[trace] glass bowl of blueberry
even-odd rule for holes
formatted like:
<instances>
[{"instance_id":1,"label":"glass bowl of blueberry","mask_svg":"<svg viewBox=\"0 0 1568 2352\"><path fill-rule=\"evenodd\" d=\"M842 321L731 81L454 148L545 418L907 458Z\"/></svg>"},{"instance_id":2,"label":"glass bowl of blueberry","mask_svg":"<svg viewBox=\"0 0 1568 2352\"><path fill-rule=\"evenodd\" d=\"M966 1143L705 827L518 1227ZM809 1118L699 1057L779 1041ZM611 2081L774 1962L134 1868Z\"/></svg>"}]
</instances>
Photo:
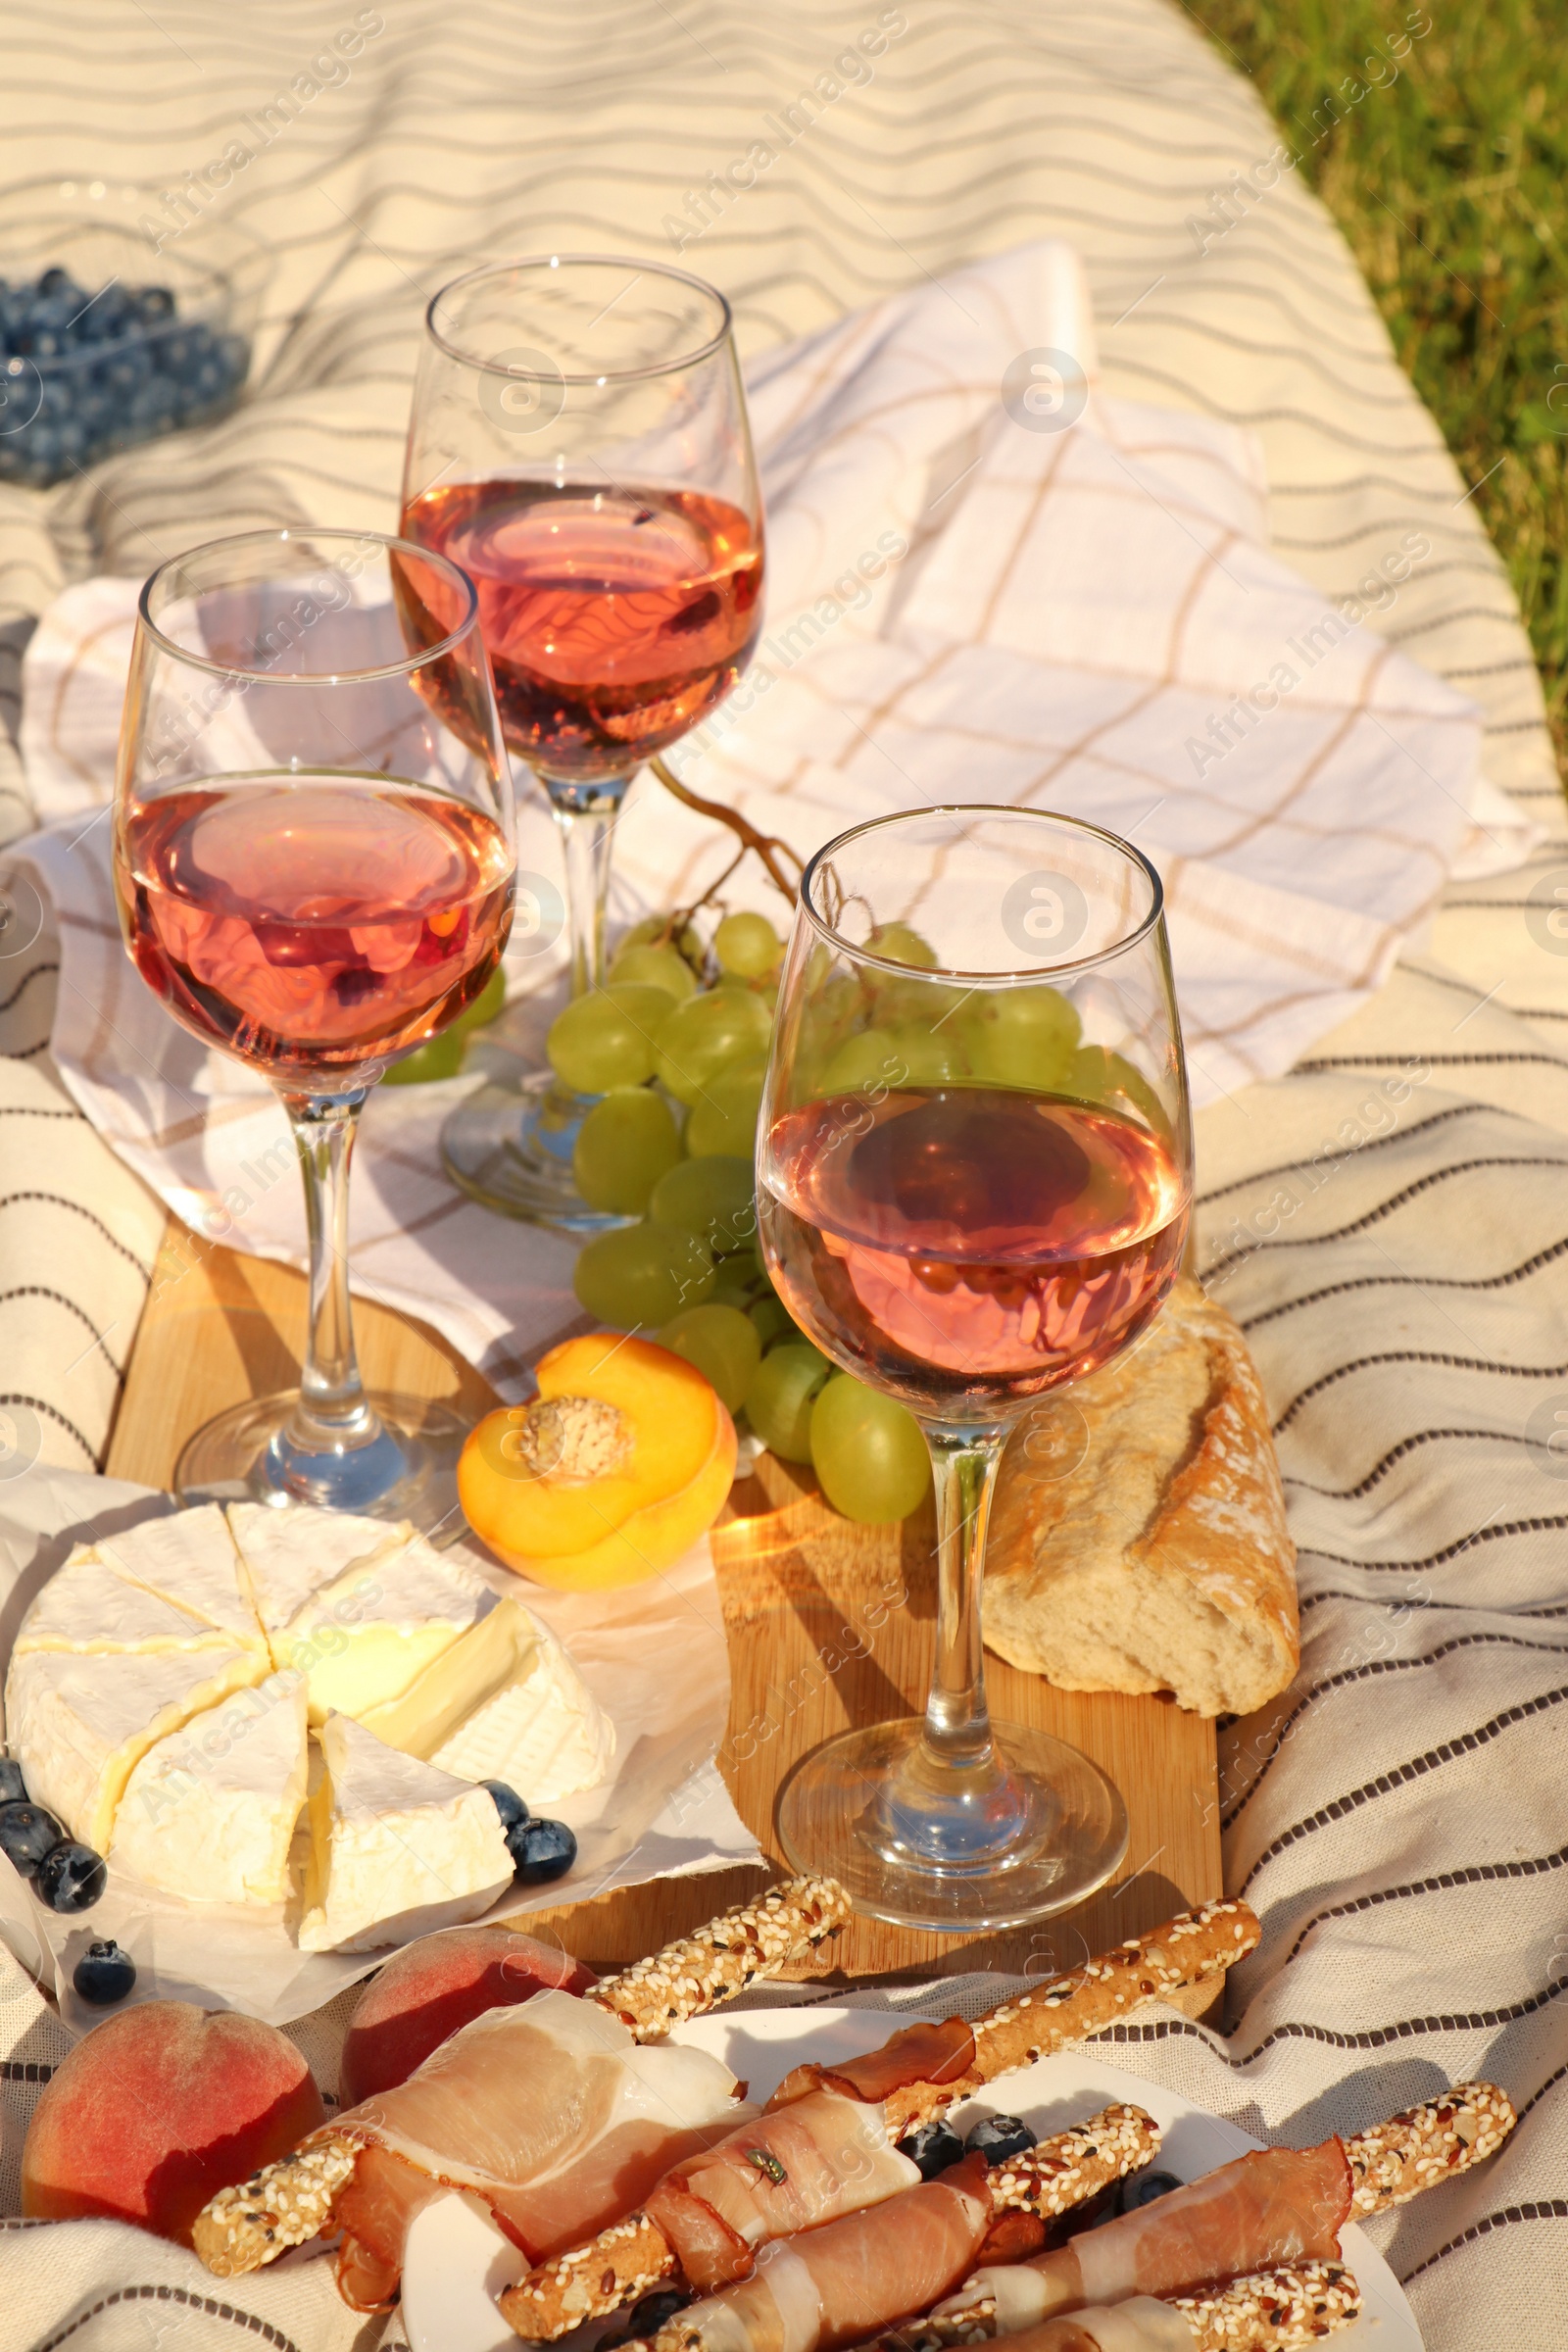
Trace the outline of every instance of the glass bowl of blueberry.
<instances>
[{"instance_id":1,"label":"glass bowl of blueberry","mask_svg":"<svg viewBox=\"0 0 1568 2352\"><path fill-rule=\"evenodd\" d=\"M152 192L88 176L33 181L0 192L0 482L42 488L73 475L108 454L218 416L234 404L246 379L267 262L263 248L235 225L201 218L171 234L174 215Z\"/></svg>"}]
</instances>

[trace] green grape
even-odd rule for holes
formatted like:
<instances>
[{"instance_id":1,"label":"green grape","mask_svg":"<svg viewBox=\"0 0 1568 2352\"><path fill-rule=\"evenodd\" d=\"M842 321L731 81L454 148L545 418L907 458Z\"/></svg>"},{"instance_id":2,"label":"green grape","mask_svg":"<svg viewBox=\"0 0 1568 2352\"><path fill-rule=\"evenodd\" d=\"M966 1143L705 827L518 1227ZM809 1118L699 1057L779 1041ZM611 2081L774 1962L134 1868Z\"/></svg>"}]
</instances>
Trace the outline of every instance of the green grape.
<instances>
[{"instance_id":1,"label":"green grape","mask_svg":"<svg viewBox=\"0 0 1568 2352\"><path fill-rule=\"evenodd\" d=\"M669 917L656 914L642 919L623 934L616 951L617 956L626 949L640 946L672 944L694 969L701 968L705 958L704 945L694 926L688 923L676 941L669 938Z\"/></svg>"},{"instance_id":2,"label":"green grape","mask_svg":"<svg viewBox=\"0 0 1568 2352\"><path fill-rule=\"evenodd\" d=\"M495 1020L505 1007L505 980L499 965L492 973L480 993L445 1029L386 1071L383 1084L420 1083L454 1076L461 1069L469 1034Z\"/></svg>"},{"instance_id":3,"label":"green grape","mask_svg":"<svg viewBox=\"0 0 1568 2352\"><path fill-rule=\"evenodd\" d=\"M682 1147L675 1120L664 1098L649 1086L614 1088L594 1104L582 1121L573 1150L572 1168L578 1192L588 1206L601 1212L634 1216L647 1214L650 1199L663 1173L680 1162Z\"/></svg>"},{"instance_id":4,"label":"green grape","mask_svg":"<svg viewBox=\"0 0 1568 2352\"><path fill-rule=\"evenodd\" d=\"M689 1106L696 1105L712 1079L725 1067L743 1061L754 1061L765 1054L771 1034L771 1016L767 1007L750 991L715 988L665 1011L658 1036L657 1072L668 1091Z\"/></svg>"},{"instance_id":5,"label":"green grape","mask_svg":"<svg viewBox=\"0 0 1568 2352\"><path fill-rule=\"evenodd\" d=\"M1088 1102L1105 1103L1109 1108L1131 1109L1168 1141L1171 1132L1169 1113L1150 1080L1123 1056L1102 1046L1082 1046L1069 1056L1061 1090Z\"/></svg>"},{"instance_id":6,"label":"green grape","mask_svg":"<svg viewBox=\"0 0 1568 2352\"><path fill-rule=\"evenodd\" d=\"M849 1036L828 1061L821 1078L822 1093L829 1095L890 1088L902 1076L905 1066L897 1050L892 1031L874 1027Z\"/></svg>"},{"instance_id":7,"label":"green grape","mask_svg":"<svg viewBox=\"0 0 1568 2352\"><path fill-rule=\"evenodd\" d=\"M674 1003L683 1002L697 992L698 982L685 958L673 945L633 944L619 948L611 965L608 977L611 985L625 984L645 985L662 990Z\"/></svg>"},{"instance_id":8,"label":"green grape","mask_svg":"<svg viewBox=\"0 0 1568 2352\"><path fill-rule=\"evenodd\" d=\"M570 1002L551 1026L545 1046L551 1064L565 1085L585 1094L600 1094L615 1087L640 1085L653 1075L655 1061L654 1035L672 1009L665 990L628 983L590 992Z\"/></svg>"},{"instance_id":9,"label":"green grape","mask_svg":"<svg viewBox=\"0 0 1568 2352\"><path fill-rule=\"evenodd\" d=\"M842 1372L825 1384L811 1408L810 1457L827 1498L846 1517L865 1523L882 1523L904 1518L920 1503L930 1484L929 1455L917 1424L904 1406Z\"/></svg>"},{"instance_id":10,"label":"green grape","mask_svg":"<svg viewBox=\"0 0 1568 2352\"><path fill-rule=\"evenodd\" d=\"M803 1462L811 1459L811 1430L814 1400L832 1375L829 1361L809 1343L799 1341L769 1349L752 1375L744 1396L745 1411L754 1431L769 1450L784 1460Z\"/></svg>"},{"instance_id":11,"label":"green grape","mask_svg":"<svg viewBox=\"0 0 1568 2352\"><path fill-rule=\"evenodd\" d=\"M1060 992L1046 985L1030 985L978 993L960 1017L964 1041L975 1076L995 1084L1063 1092L1082 1029L1076 1006Z\"/></svg>"},{"instance_id":12,"label":"green grape","mask_svg":"<svg viewBox=\"0 0 1568 2352\"><path fill-rule=\"evenodd\" d=\"M739 912L725 917L713 935L712 948L722 970L748 979L764 977L773 971L783 955L783 944L764 916L751 912Z\"/></svg>"},{"instance_id":13,"label":"green grape","mask_svg":"<svg viewBox=\"0 0 1568 2352\"><path fill-rule=\"evenodd\" d=\"M755 1153L756 1133L764 1083L765 1065L760 1061L725 1069L710 1081L688 1116L685 1147L693 1158L720 1155L743 1157L750 1163Z\"/></svg>"},{"instance_id":14,"label":"green grape","mask_svg":"<svg viewBox=\"0 0 1568 2352\"><path fill-rule=\"evenodd\" d=\"M760 1358L760 1343L748 1315L731 1306L707 1302L684 1309L656 1333L657 1342L694 1365L708 1379L729 1411L738 1412Z\"/></svg>"},{"instance_id":15,"label":"green grape","mask_svg":"<svg viewBox=\"0 0 1568 2352\"><path fill-rule=\"evenodd\" d=\"M936 952L925 939L908 925L899 921L873 927L866 944L870 952L888 960L922 969L935 969L939 963Z\"/></svg>"},{"instance_id":16,"label":"green grape","mask_svg":"<svg viewBox=\"0 0 1568 2352\"><path fill-rule=\"evenodd\" d=\"M799 1329L780 1298L769 1293L750 1303L749 1312L764 1352L770 1351L778 1343L799 1341Z\"/></svg>"},{"instance_id":17,"label":"green grape","mask_svg":"<svg viewBox=\"0 0 1568 2352\"><path fill-rule=\"evenodd\" d=\"M960 1081L968 1075L969 1065L960 1037L951 1022L937 1031L913 1023L903 1025L890 1034L890 1050L903 1070L899 1084L939 1085Z\"/></svg>"},{"instance_id":18,"label":"green grape","mask_svg":"<svg viewBox=\"0 0 1568 2352\"><path fill-rule=\"evenodd\" d=\"M709 1302L733 1306L751 1315L757 1301L760 1285L752 1255L748 1252L719 1263L712 1291L709 1295Z\"/></svg>"},{"instance_id":19,"label":"green grape","mask_svg":"<svg viewBox=\"0 0 1568 2352\"><path fill-rule=\"evenodd\" d=\"M714 1285L712 1256L700 1236L680 1227L652 1222L611 1230L594 1238L580 1250L572 1282L580 1305L603 1323L619 1330L651 1331L664 1324L684 1306L704 1302Z\"/></svg>"},{"instance_id":20,"label":"green grape","mask_svg":"<svg viewBox=\"0 0 1568 2352\"><path fill-rule=\"evenodd\" d=\"M724 1155L703 1155L684 1159L662 1175L653 1192L650 1212L656 1219L699 1233L716 1256L749 1250L757 1230L753 1162L748 1158Z\"/></svg>"}]
</instances>

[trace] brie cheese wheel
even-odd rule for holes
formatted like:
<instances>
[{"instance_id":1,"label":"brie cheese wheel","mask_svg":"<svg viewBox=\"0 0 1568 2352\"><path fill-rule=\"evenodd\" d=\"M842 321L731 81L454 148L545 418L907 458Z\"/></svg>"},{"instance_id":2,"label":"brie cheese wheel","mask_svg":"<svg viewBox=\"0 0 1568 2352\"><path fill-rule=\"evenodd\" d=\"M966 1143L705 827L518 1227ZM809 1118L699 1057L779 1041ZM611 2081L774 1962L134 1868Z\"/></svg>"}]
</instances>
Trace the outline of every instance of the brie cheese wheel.
<instances>
[{"instance_id":1,"label":"brie cheese wheel","mask_svg":"<svg viewBox=\"0 0 1568 2352\"><path fill-rule=\"evenodd\" d=\"M405 1546L414 1535L411 1523L395 1524L351 1514L300 1508L280 1509L257 1502L228 1505L227 1524L241 1556L255 1612L269 1637L282 1633L321 1587L335 1582L349 1570Z\"/></svg>"},{"instance_id":2,"label":"brie cheese wheel","mask_svg":"<svg viewBox=\"0 0 1568 2352\"><path fill-rule=\"evenodd\" d=\"M379 1555L355 1560L338 1578L321 1586L271 1642L276 1665L296 1667L307 1676L311 1722L317 1727L333 1711L358 1718L399 1696L430 1663L453 1644L494 1605L488 1587L411 1534Z\"/></svg>"},{"instance_id":3,"label":"brie cheese wheel","mask_svg":"<svg viewBox=\"0 0 1568 2352\"><path fill-rule=\"evenodd\" d=\"M207 1504L146 1521L96 1541L96 1551L122 1576L168 1602L198 1617L244 1646L259 1642L261 1636L235 1546L222 1511L217 1504Z\"/></svg>"},{"instance_id":4,"label":"brie cheese wheel","mask_svg":"<svg viewBox=\"0 0 1568 2352\"><path fill-rule=\"evenodd\" d=\"M136 1654L34 1650L12 1658L6 1685L7 1730L13 1749L21 1760L30 1798L60 1819L74 1837L103 1854L109 1847L115 1814L129 1775L150 1746L236 1690L265 1678L269 1663L265 1651L234 1648Z\"/></svg>"},{"instance_id":5,"label":"brie cheese wheel","mask_svg":"<svg viewBox=\"0 0 1568 2352\"><path fill-rule=\"evenodd\" d=\"M325 1768L308 1802L311 1841L298 1941L303 1950L368 1951L477 1918L513 1884L514 1869L496 1807L488 1793L381 1742L349 1716L329 1714L318 1735Z\"/></svg>"},{"instance_id":6,"label":"brie cheese wheel","mask_svg":"<svg viewBox=\"0 0 1568 2352\"><path fill-rule=\"evenodd\" d=\"M614 1729L598 1705L557 1637L530 1618L538 1638L526 1662L492 1694L480 1700L431 1753L432 1763L466 1781L501 1780L514 1788L536 1813L566 1796L596 1787L606 1778L614 1752Z\"/></svg>"},{"instance_id":7,"label":"brie cheese wheel","mask_svg":"<svg viewBox=\"0 0 1568 2352\"><path fill-rule=\"evenodd\" d=\"M14 1655L39 1649L119 1652L235 1647L235 1641L204 1618L125 1578L92 1546L77 1546L62 1568L46 1584L28 1611L14 1644ZM261 1646L253 1626L252 1642Z\"/></svg>"},{"instance_id":8,"label":"brie cheese wheel","mask_svg":"<svg viewBox=\"0 0 1568 2352\"><path fill-rule=\"evenodd\" d=\"M189 1718L181 1730L148 1749L130 1774L116 1817L110 1860L155 1887L194 1902L273 1905L284 1903L289 1891L289 1849L308 1786L307 1692L302 1675L278 1673Z\"/></svg>"}]
</instances>

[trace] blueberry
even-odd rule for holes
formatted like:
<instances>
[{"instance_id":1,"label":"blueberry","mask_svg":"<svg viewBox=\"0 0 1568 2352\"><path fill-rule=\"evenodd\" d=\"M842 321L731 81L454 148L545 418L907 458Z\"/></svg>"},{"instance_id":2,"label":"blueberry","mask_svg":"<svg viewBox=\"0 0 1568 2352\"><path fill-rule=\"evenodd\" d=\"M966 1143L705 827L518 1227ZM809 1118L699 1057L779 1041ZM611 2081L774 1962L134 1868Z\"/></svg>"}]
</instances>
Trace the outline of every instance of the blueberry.
<instances>
[{"instance_id":1,"label":"blueberry","mask_svg":"<svg viewBox=\"0 0 1568 2352\"><path fill-rule=\"evenodd\" d=\"M161 286L141 288L135 298L141 318L146 324L157 324L168 320L174 313L174 300L169 289Z\"/></svg>"},{"instance_id":2,"label":"blueberry","mask_svg":"<svg viewBox=\"0 0 1568 2352\"><path fill-rule=\"evenodd\" d=\"M913 2161L923 2180L928 2180L961 2159L964 2152L962 2141L947 2123L940 2120L922 2123L898 2142L899 2152Z\"/></svg>"},{"instance_id":3,"label":"blueberry","mask_svg":"<svg viewBox=\"0 0 1568 2352\"><path fill-rule=\"evenodd\" d=\"M498 1780L487 1780L480 1784L491 1795L504 1828L509 1831L517 1826L527 1824L531 1818L529 1808L510 1786Z\"/></svg>"},{"instance_id":4,"label":"blueberry","mask_svg":"<svg viewBox=\"0 0 1568 2352\"><path fill-rule=\"evenodd\" d=\"M83 2000L94 2006L110 2006L125 1998L134 1986L137 1973L133 1959L114 1940L93 1942L76 1964L73 1976L74 1988Z\"/></svg>"},{"instance_id":5,"label":"blueberry","mask_svg":"<svg viewBox=\"0 0 1568 2352\"><path fill-rule=\"evenodd\" d=\"M988 2164L995 2165L1021 2154L1036 2144L1038 2135L1027 2124L1015 2117L998 2116L984 2119L970 2131L963 2144L967 2152L983 2154Z\"/></svg>"},{"instance_id":6,"label":"blueberry","mask_svg":"<svg viewBox=\"0 0 1568 2352\"><path fill-rule=\"evenodd\" d=\"M26 1791L21 1765L12 1758L0 1757L0 1803L26 1802Z\"/></svg>"},{"instance_id":7,"label":"blueberry","mask_svg":"<svg viewBox=\"0 0 1568 2352\"><path fill-rule=\"evenodd\" d=\"M0 1804L0 1848L23 1875L31 1875L50 1852L61 1844L64 1835L61 1825L46 1810L24 1801Z\"/></svg>"},{"instance_id":8,"label":"blueberry","mask_svg":"<svg viewBox=\"0 0 1568 2352\"><path fill-rule=\"evenodd\" d=\"M632 2308L630 2315L630 2333L637 2337L651 2337L693 2299L691 2293L674 2287L662 2287L643 2296Z\"/></svg>"},{"instance_id":9,"label":"blueberry","mask_svg":"<svg viewBox=\"0 0 1568 2352\"><path fill-rule=\"evenodd\" d=\"M40 1898L59 1913L81 1912L96 1903L106 1889L107 1868L103 1858L86 1845L70 1840L56 1844L37 1866L33 1885Z\"/></svg>"},{"instance_id":10,"label":"blueberry","mask_svg":"<svg viewBox=\"0 0 1568 2352\"><path fill-rule=\"evenodd\" d=\"M552 1820L528 1818L506 1831L506 1843L514 1863L514 1879L521 1885L544 1884L562 1877L570 1870L576 1858L577 1842L573 1833L564 1824Z\"/></svg>"},{"instance_id":11,"label":"blueberry","mask_svg":"<svg viewBox=\"0 0 1568 2352\"><path fill-rule=\"evenodd\" d=\"M53 266L44 270L37 281L37 291L40 295L49 296L74 287L68 271L63 267Z\"/></svg>"},{"instance_id":12,"label":"blueberry","mask_svg":"<svg viewBox=\"0 0 1568 2352\"><path fill-rule=\"evenodd\" d=\"M1146 2171L1130 2176L1121 2185L1120 2210L1127 2212L1134 2211L1179 2188L1183 2183L1169 2172Z\"/></svg>"}]
</instances>

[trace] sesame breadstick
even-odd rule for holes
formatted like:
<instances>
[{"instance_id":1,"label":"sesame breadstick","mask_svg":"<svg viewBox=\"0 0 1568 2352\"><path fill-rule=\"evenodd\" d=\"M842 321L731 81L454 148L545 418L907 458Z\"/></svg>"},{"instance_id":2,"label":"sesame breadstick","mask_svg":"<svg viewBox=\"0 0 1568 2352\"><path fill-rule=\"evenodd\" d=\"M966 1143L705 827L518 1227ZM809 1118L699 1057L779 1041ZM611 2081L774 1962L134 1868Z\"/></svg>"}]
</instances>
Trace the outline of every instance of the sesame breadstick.
<instances>
[{"instance_id":1,"label":"sesame breadstick","mask_svg":"<svg viewBox=\"0 0 1568 2352\"><path fill-rule=\"evenodd\" d=\"M1517 2120L1508 2096L1494 2084L1478 2082L1456 2085L1440 2099L1422 2103L1344 2142L1353 2180L1352 2214L1359 2217L1404 2202L1436 2183L1488 2158L1501 2146Z\"/></svg>"},{"instance_id":2,"label":"sesame breadstick","mask_svg":"<svg viewBox=\"0 0 1568 2352\"><path fill-rule=\"evenodd\" d=\"M1140 2107L1117 2103L1083 2124L989 2168L987 2185L995 2212L1021 2211L1054 2220L1084 2203L1105 2187L1152 2161L1161 2144L1161 2128Z\"/></svg>"},{"instance_id":3,"label":"sesame breadstick","mask_svg":"<svg viewBox=\"0 0 1568 2352\"><path fill-rule=\"evenodd\" d=\"M247 2181L220 2190L196 2218L192 2233L194 2249L212 2274L231 2278L258 2270L293 2246L307 2242L327 2228L336 2199L353 2173L360 2151L357 2141L327 2134L254 2174Z\"/></svg>"},{"instance_id":4,"label":"sesame breadstick","mask_svg":"<svg viewBox=\"0 0 1568 2352\"><path fill-rule=\"evenodd\" d=\"M850 1899L836 1881L806 1875L779 1885L589 1989L583 1995L619 2017L639 2042L661 2037L677 2025L732 1998L748 1986L802 1956L841 1928L851 1916Z\"/></svg>"},{"instance_id":5,"label":"sesame breadstick","mask_svg":"<svg viewBox=\"0 0 1568 2352\"><path fill-rule=\"evenodd\" d=\"M1360 2311L1360 2292L1350 2272L1337 2263L1310 2261L1273 2268L1160 2300L1188 2323L1194 2352L1300 2352L1352 2322ZM856 2352L950 2352L951 2347L985 2343L996 2337L995 2303L988 2300L957 2313L913 2320L856 2348ZM1019 2352L1051 2352L1052 2343L1095 2341L1095 2322L1100 2312L1092 2308L1048 2321L1005 2340ZM1116 2309L1135 2312L1141 2297Z\"/></svg>"}]
</instances>

